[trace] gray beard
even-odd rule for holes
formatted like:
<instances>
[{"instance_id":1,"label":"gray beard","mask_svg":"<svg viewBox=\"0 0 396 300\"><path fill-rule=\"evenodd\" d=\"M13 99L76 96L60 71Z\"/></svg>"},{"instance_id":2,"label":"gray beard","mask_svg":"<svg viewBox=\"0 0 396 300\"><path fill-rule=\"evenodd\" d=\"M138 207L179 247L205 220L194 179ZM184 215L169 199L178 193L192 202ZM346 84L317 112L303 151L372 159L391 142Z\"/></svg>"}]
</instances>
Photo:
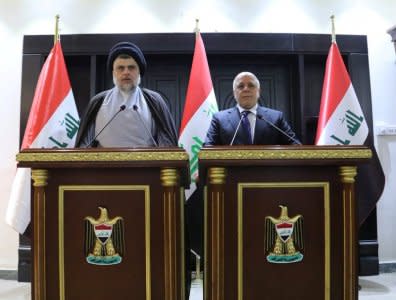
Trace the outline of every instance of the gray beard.
<instances>
[{"instance_id":1,"label":"gray beard","mask_svg":"<svg viewBox=\"0 0 396 300\"><path fill-rule=\"evenodd\" d=\"M124 86L117 84L115 76L113 76L113 84L119 88L119 90L120 90L125 93L129 93L135 89L141 82L141 78L140 73L138 77L137 83L136 85L132 84L127 84L129 85Z\"/></svg>"}]
</instances>

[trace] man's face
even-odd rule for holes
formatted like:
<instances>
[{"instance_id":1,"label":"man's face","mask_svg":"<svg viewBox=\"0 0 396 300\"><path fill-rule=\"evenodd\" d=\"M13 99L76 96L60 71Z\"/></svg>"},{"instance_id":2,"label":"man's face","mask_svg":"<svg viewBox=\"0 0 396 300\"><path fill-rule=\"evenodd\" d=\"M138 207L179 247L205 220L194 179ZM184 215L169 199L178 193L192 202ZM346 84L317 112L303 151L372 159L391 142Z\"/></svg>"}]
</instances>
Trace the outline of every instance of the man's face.
<instances>
[{"instance_id":1,"label":"man's face","mask_svg":"<svg viewBox=\"0 0 396 300\"><path fill-rule=\"evenodd\" d=\"M131 90L136 87L139 83L140 79L140 72L139 67L136 61L132 57L128 58L121 58L119 57L114 60L113 67L113 79L115 84L123 91L127 92Z\"/></svg>"},{"instance_id":2,"label":"man's face","mask_svg":"<svg viewBox=\"0 0 396 300\"><path fill-rule=\"evenodd\" d=\"M241 107L245 109L249 109L253 107L258 101L260 93L260 89L257 85L253 77L249 75L245 75L237 78L236 83L234 91L234 96L237 101Z\"/></svg>"}]
</instances>

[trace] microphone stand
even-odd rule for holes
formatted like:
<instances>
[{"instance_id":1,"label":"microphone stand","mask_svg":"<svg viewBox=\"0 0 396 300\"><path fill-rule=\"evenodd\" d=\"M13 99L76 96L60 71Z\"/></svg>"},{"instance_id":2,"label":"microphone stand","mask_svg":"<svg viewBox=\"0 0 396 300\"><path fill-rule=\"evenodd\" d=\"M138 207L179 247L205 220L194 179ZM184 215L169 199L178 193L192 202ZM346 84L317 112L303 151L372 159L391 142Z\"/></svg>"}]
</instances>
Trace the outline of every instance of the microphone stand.
<instances>
[{"instance_id":1,"label":"microphone stand","mask_svg":"<svg viewBox=\"0 0 396 300\"><path fill-rule=\"evenodd\" d=\"M232 146L238 131L241 124L242 120L245 116L246 115L241 115L241 117L239 121L236 129L232 139L230 143L230 146Z\"/></svg>"},{"instance_id":2,"label":"microphone stand","mask_svg":"<svg viewBox=\"0 0 396 300\"><path fill-rule=\"evenodd\" d=\"M121 105L119 109L113 116L102 128L94 137L91 141L90 144L89 142L85 148L89 148L93 145L96 140L96 139L102 132L114 119L121 111L125 110L126 106L125 105Z\"/></svg>"},{"instance_id":3,"label":"microphone stand","mask_svg":"<svg viewBox=\"0 0 396 300\"><path fill-rule=\"evenodd\" d=\"M278 131L282 133L283 135L287 137L294 142L299 145L302 145L302 143L293 137L288 134L283 130L268 120L266 119L260 114L261 115L257 115L258 118L263 120L268 124L274 128Z\"/></svg>"}]
</instances>

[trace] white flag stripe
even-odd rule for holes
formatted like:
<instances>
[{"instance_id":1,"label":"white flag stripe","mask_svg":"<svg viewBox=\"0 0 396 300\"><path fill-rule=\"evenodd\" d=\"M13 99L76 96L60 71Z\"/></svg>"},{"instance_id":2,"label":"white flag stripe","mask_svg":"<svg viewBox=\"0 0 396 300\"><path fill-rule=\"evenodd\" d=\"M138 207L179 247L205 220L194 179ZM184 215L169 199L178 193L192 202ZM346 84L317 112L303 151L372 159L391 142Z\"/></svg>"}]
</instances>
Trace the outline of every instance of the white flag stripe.
<instances>
[{"instance_id":1,"label":"white flag stripe","mask_svg":"<svg viewBox=\"0 0 396 300\"><path fill-rule=\"evenodd\" d=\"M181 135L179 140L185 147L189 153L191 152L192 141L192 137L197 136L203 139L206 137L207 130L209 129L210 123L212 118L212 114L211 109L213 109L213 105L217 105L213 89L212 89L208 96L194 114L190 120L186 125L185 129Z\"/></svg>"},{"instance_id":2,"label":"white flag stripe","mask_svg":"<svg viewBox=\"0 0 396 300\"><path fill-rule=\"evenodd\" d=\"M43 66L39 76L26 128L22 145L22 149L31 148L66 148L74 147L76 137L79 125L79 118L66 67L61 46L59 41L57 41ZM30 189L31 183L30 169L22 168L17 170L14 180L5 218L8 225L12 227L22 234L25 230L30 221L31 195Z\"/></svg>"},{"instance_id":3,"label":"white flag stripe","mask_svg":"<svg viewBox=\"0 0 396 300\"><path fill-rule=\"evenodd\" d=\"M198 31L196 35L193 59L187 91L185 104L181 126L180 134L178 143L189 155L191 182L190 188L185 193L187 201L197 188L195 182L198 175L198 154L205 140L206 134L211 122L212 114L218 111L217 103L215 97L204 45L200 34Z\"/></svg>"},{"instance_id":4,"label":"white flag stripe","mask_svg":"<svg viewBox=\"0 0 396 300\"><path fill-rule=\"evenodd\" d=\"M58 107L52 116L41 130L29 148L43 148L61 147L53 141L68 144L63 147L73 147L75 142L75 134L71 139L67 135L67 131L65 119L65 116L68 112L75 120L79 120L77 109L75 105L73 94L71 88L68 94ZM10 198L6 213L6 223L8 224L18 232L23 233L30 221L31 172L31 168L18 168L12 186ZM51 141L50 137L54 138Z\"/></svg>"},{"instance_id":5,"label":"white flag stripe","mask_svg":"<svg viewBox=\"0 0 396 300\"><path fill-rule=\"evenodd\" d=\"M65 147L74 147L76 134L72 139L67 136L67 130L65 120L65 116L68 112L75 120L79 120L79 118L72 91L71 88L66 97L58 107L57 109L48 121L43 127L40 132L32 143L30 148L42 148L40 147L49 148L55 147L59 148L60 146L55 143L54 140L58 141L62 143L66 143ZM49 137L53 137L53 140L49 139Z\"/></svg>"},{"instance_id":6,"label":"white flag stripe","mask_svg":"<svg viewBox=\"0 0 396 300\"><path fill-rule=\"evenodd\" d=\"M368 127L354 90L352 84L350 84L348 90L331 116L328 121L322 132L317 145L338 145L343 144L339 141L349 141L348 145L362 145L368 136ZM347 119L348 111L359 117L363 118L362 121L354 119L351 121L356 121L355 126L358 126L356 132L352 129L347 128L353 126L349 124Z\"/></svg>"},{"instance_id":7,"label":"white flag stripe","mask_svg":"<svg viewBox=\"0 0 396 300\"><path fill-rule=\"evenodd\" d=\"M211 122L213 111L214 106L217 112L217 104L214 92L213 87L208 96L201 105L196 111L190 120L187 124L181 135L179 139L179 144L183 145L183 147L189 155L190 161L190 171L191 181L189 189L185 190L186 199L189 199L190 197L196 189L195 181L198 176L198 153L200 150L204 141Z\"/></svg>"},{"instance_id":8,"label":"white flag stripe","mask_svg":"<svg viewBox=\"0 0 396 300\"><path fill-rule=\"evenodd\" d=\"M31 184L31 175L30 177L31 169L29 168L18 168L12 184L11 192L5 218L5 222L11 226L12 228L20 233L24 232L30 221L30 206Z\"/></svg>"}]
</instances>

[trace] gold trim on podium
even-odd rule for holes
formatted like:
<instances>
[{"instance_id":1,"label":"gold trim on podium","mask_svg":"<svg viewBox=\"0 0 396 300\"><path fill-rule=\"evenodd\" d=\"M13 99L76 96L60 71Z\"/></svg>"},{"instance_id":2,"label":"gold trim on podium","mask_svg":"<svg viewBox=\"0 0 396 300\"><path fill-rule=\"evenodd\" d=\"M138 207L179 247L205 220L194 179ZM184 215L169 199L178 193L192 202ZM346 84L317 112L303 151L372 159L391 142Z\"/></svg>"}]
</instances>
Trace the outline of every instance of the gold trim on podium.
<instances>
[{"instance_id":1,"label":"gold trim on podium","mask_svg":"<svg viewBox=\"0 0 396 300\"><path fill-rule=\"evenodd\" d=\"M165 187L174 187L178 185L179 181L179 175L176 169L172 168L162 168L161 171L160 177L162 185Z\"/></svg>"},{"instance_id":2,"label":"gold trim on podium","mask_svg":"<svg viewBox=\"0 0 396 300\"><path fill-rule=\"evenodd\" d=\"M325 201L324 219L320 226L324 233L324 248L318 248L318 243L312 244L313 250L323 254L323 265L318 266L320 272L317 282L321 285L313 287L314 295L307 291L306 296L311 299L318 297L325 300L330 300L334 297L339 297L344 300L357 300L357 270L356 266L357 248L356 204L354 192L354 182L356 174L356 165L365 164L372 158L372 151L364 146L305 146L263 146L253 145L251 146L219 146L202 148L199 154L201 177L205 182L205 275L204 299L217 300L225 300L224 295L231 293L238 300L242 300L243 295L248 295L246 279L243 274L244 264L252 262L243 255L243 235L247 238L242 216L242 211L246 207L240 195L235 195L236 184L244 182L273 184L271 181L288 185L296 183L308 186L318 184L323 186ZM237 230L236 249L223 249L224 232L227 236ZM224 220L225 211L233 214L236 210L238 220ZM224 252L233 254L237 250L235 261L228 257L224 260ZM224 268L224 263L231 260L230 270ZM278 292L270 289L268 293L275 298ZM233 180L225 180L227 171L232 176ZM233 232L224 226L230 222ZM293 295L293 291L284 290L284 294ZM297 278L291 285L297 284L302 278ZM224 279L224 270L231 272ZM249 296L261 291L249 291ZM230 202L223 199L230 194ZM304 263L303 272L309 271ZM322 200L321 189L317 195ZM342 235L341 239L336 239L337 234ZM333 281L334 275L339 279ZM233 202L235 196L237 203Z\"/></svg>"},{"instance_id":3,"label":"gold trim on podium","mask_svg":"<svg viewBox=\"0 0 396 300\"><path fill-rule=\"evenodd\" d=\"M144 191L145 197L145 243L146 255L145 259L146 273L145 277L146 281L146 300L151 300L151 262L150 255L151 257L150 234L151 231L150 226L150 189L148 185L60 185L58 191L58 229L59 239L58 243L59 259L59 300L66 300L65 291L65 279L64 256L64 193L67 191L103 191L107 190L116 191Z\"/></svg>"},{"instance_id":4,"label":"gold trim on podium","mask_svg":"<svg viewBox=\"0 0 396 300\"><path fill-rule=\"evenodd\" d=\"M185 270L186 258L185 253L186 255L185 240L185 224L184 205L186 200L185 197L185 189L182 187L180 187L180 216L181 226L180 231L181 239L180 237L181 243L181 264L180 268L181 280L181 299L183 300L187 300L189 299L185 299L185 290L186 274Z\"/></svg>"},{"instance_id":5,"label":"gold trim on podium","mask_svg":"<svg viewBox=\"0 0 396 300\"><path fill-rule=\"evenodd\" d=\"M251 188L323 188L324 226L324 233L325 243L324 255L325 259L324 266L324 280L325 278L324 300L330 300L330 290L331 286L330 271L331 248L330 229L330 186L329 182L257 182L259 183L252 182L238 183L238 211L237 209L238 217L238 230L237 234L238 242L238 273L237 277L238 283L238 300L243 300L243 225L243 190Z\"/></svg>"},{"instance_id":6,"label":"gold trim on podium","mask_svg":"<svg viewBox=\"0 0 396 300\"><path fill-rule=\"evenodd\" d=\"M340 171L341 181L344 183L354 183L355 181L355 177L357 174L357 167L355 166L342 166L340 167Z\"/></svg>"},{"instance_id":7,"label":"gold trim on podium","mask_svg":"<svg viewBox=\"0 0 396 300\"><path fill-rule=\"evenodd\" d=\"M46 203L45 194L45 186L47 185L48 171L41 169L35 169L31 171L31 176L33 180L34 194L33 208L34 214L34 232L33 236L34 240L33 242L34 264L35 268L33 270L33 286L34 299L39 300L46 300L46 268L45 251L46 247L45 226L45 207Z\"/></svg>"},{"instance_id":8,"label":"gold trim on podium","mask_svg":"<svg viewBox=\"0 0 396 300\"><path fill-rule=\"evenodd\" d=\"M206 282L211 282L210 297L211 300L224 300L224 222L224 191L223 187L226 182L226 169L221 167L213 167L208 169L208 178L210 185L210 196L207 200L211 202L207 204L210 211L211 217L209 221L211 230L210 235L211 242L210 243L212 246L210 254L210 267L211 273L206 275L211 278L207 278Z\"/></svg>"},{"instance_id":9,"label":"gold trim on podium","mask_svg":"<svg viewBox=\"0 0 396 300\"><path fill-rule=\"evenodd\" d=\"M47 185L48 173L48 171L46 170L37 169L33 169L31 173L31 174L33 181L33 186L36 187L43 187Z\"/></svg>"},{"instance_id":10,"label":"gold trim on podium","mask_svg":"<svg viewBox=\"0 0 396 300\"><path fill-rule=\"evenodd\" d=\"M53 152L39 153L33 152L21 152L17 154L16 158L18 162L90 162L113 161L169 161L188 160L188 155L184 152L151 151L149 152L141 151L119 152L103 151L75 152L71 151L67 152L57 151Z\"/></svg>"},{"instance_id":11,"label":"gold trim on podium","mask_svg":"<svg viewBox=\"0 0 396 300\"><path fill-rule=\"evenodd\" d=\"M69 237L65 228L69 223L68 203L69 193L79 199L84 196L77 193L78 189L118 189L123 187L146 186L147 190L144 196L139 190L139 208L142 212L137 220L139 225L138 232L144 234L145 242L137 253L140 262L136 270L146 273L139 282L139 293L144 299L149 300L160 292L164 300L184 300L185 262L183 241L184 205L183 188L189 186L189 159L186 151L178 147L140 148L56 149L24 149L17 155L18 167L35 169L35 197L32 203L32 225L33 229L32 244L33 249L32 296L34 300L47 300L46 296L57 299L64 299L73 294L77 295L86 293L73 289L80 286L81 282L69 282L69 263L67 246ZM134 287L126 285L122 280L123 287L115 294L124 295L133 291ZM51 178L44 192L45 178L39 170L49 170ZM129 268L120 268L120 276L129 276ZM55 217L57 223L55 228L47 223L50 219L55 221ZM155 213L161 219L152 221L150 214ZM75 266L72 261L70 266L78 270L85 266ZM86 278L89 284L95 284L94 278ZM100 290L94 289L91 295L100 295ZM153 260L161 260L157 266L153 266ZM152 240L155 239L156 249L152 249ZM75 188L76 192L64 192L65 190ZM128 212L127 216L134 216L133 212ZM79 250L73 244L72 251ZM144 173L146 178L142 178L140 173ZM131 192L125 191L121 197ZM86 204L81 209L89 209ZM125 205L116 201L116 205ZM110 282L118 278L109 278ZM94 177L100 171L100 176ZM94 198L93 203L98 203ZM72 230L76 229L73 224ZM156 189L154 194L152 188Z\"/></svg>"},{"instance_id":12,"label":"gold trim on podium","mask_svg":"<svg viewBox=\"0 0 396 300\"><path fill-rule=\"evenodd\" d=\"M225 183L226 173L227 175L226 169L221 167L213 167L208 170L208 172L209 180L210 184L214 185L218 184L220 185Z\"/></svg>"},{"instance_id":13,"label":"gold trim on podium","mask_svg":"<svg viewBox=\"0 0 396 300\"><path fill-rule=\"evenodd\" d=\"M340 179L343 184L343 211L344 233L344 239L343 243L344 247L343 251L344 263L343 274L344 272L344 300L353 300L358 298L357 284L356 280L357 276L357 265L355 260L357 253L357 230L355 205L354 188L355 177L357 174L357 166L340 166L339 171Z\"/></svg>"},{"instance_id":14,"label":"gold trim on podium","mask_svg":"<svg viewBox=\"0 0 396 300\"><path fill-rule=\"evenodd\" d=\"M204 243L203 247L204 255L204 279L207 283L208 277L208 269L207 260L209 251L208 250L208 226L207 222L208 218L208 187L206 184L204 187L203 197L204 205L204 225L203 223L204 229ZM203 284L203 299L206 300L208 299L208 289L207 284Z\"/></svg>"},{"instance_id":15,"label":"gold trim on podium","mask_svg":"<svg viewBox=\"0 0 396 300\"><path fill-rule=\"evenodd\" d=\"M178 270L180 266L178 264L178 250L175 243L177 235L177 206L178 206L176 193L177 193L179 181L179 175L177 170L173 168L163 168L160 173L160 177L163 188L164 216L164 267L165 291L164 300L173 300L177 299L178 290L178 286L180 283L177 279Z\"/></svg>"},{"instance_id":16,"label":"gold trim on podium","mask_svg":"<svg viewBox=\"0 0 396 300\"><path fill-rule=\"evenodd\" d=\"M332 150L328 149L320 149L316 148L313 150L309 150L305 148L301 149L297 147L292 147L288 149L244 149L227 149L227 151L221 150L213 150L201 151L199 154L199 160L217 160L221 159L232 160L259 160L263 159L268 160L283 160L287 159L296 160L329 159L365 159L373 157L370 149L341 149L341 148Z\"/></svg>"}]
</instances>

